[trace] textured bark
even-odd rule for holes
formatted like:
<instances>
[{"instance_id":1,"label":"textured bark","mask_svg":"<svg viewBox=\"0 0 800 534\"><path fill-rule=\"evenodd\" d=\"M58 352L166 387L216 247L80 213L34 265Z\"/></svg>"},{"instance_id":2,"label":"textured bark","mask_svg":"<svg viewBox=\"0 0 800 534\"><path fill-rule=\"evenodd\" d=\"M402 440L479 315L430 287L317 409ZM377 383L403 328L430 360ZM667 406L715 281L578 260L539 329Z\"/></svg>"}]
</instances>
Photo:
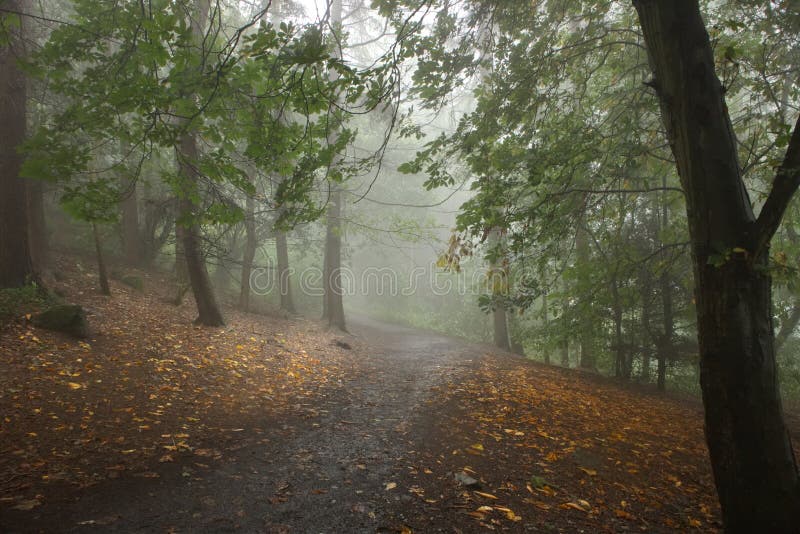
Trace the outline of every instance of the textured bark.
<instances>
[{"instance_id":1,"label":"textured bark","mask_svg":"<svg viewBox=\"0 0 800 534\"><path fill-rule=\"evenodd\" d=\"M16 287L24 285L35 278L29 245L27 184L19 175L23 159L16 149L26 138L26 112L27 96L26 77L17 64L24 51L25 20L17 29L10 29L10 43L0 48L0 287ZM26 2L19 0L7 0L2 6L12 12L26 11Z\"/></svg>"},{"instance_id":2,"label":"textured bark","mask_svg":"<svg viewBox=\"0 0 800 534\"><path fill-rule=\"evenodd\" d=\"M106 266L102 250L102 245L100 235L96 224L92 223L92 230L96 253L96 257L98 266L98 271L100 290L103 295L111 295Z\"/></svg>"},{"instance_id":3,"label":"textured bark","mask_svg":"<svg viewBox=\"0 0 800 534\"><path fill-rule=\"evenodd\" d=\"M638 0L634 1L646 41L664 121L685 194L695 276L701 380L705 413L706 438L726 532L738 533L763 532L780 533L797 532L800 521L800 478L784 419L776 372L771 302L771 281L768 269L768 245L799 180L800 134L796 126L786 157L774 180L773 188L757 220L754 215L741 176L735 140L721 86L714 70L713 54L697 0Z\"/></svg>"},{"instance_id":4,"label":"textured bark","mask_svg":"<svg viewBox=\"0 0 800 534\"><path fill-rule=\"evenodd\" d=\"M245 244L243 252L239 305L242 310L249 311L249 307L251 290L250 281L257 245L257 241L254 210L255 212L255 201L249 194L246 199L244 227L245 225Z\"/></svg>"},{"instance_id":5,"label":"textured bark","mask_svg":"<svg viewBox=\"0 0 800 534\"><path fill-rule=\"evenodd\" d=\"M283 310L292 314L296 313L291 288L291 281L288 252L287 237L285 232L281 230L276 230L276 246L277 264L278 286L280 294L280 305Z\"/></svg>"},{"instance_id":6,"label":"textured bark","mask_svg":"<svg viewBox=\"0 0 800 534\"><path fill-rule=\"evenodd\" d=\"M49 248L45 215L44 200L44 185L42 181L36 180L29 180L27 183L27 188L29 231L29 243L30 253L34 271L40 273L44 270L48 263L48 254Z\"/></svg>"}]
</instances>

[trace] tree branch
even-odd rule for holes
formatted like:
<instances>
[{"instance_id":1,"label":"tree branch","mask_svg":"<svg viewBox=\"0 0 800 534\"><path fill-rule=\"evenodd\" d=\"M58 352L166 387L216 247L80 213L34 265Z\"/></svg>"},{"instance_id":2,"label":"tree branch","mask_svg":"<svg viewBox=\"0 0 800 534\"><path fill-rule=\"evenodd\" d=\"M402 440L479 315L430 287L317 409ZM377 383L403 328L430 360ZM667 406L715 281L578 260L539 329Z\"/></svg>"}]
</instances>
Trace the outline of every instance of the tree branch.
<instances>
[{"instance_id":1,"label":"tree branch","mask_svg":"<svg viewBox=\"0 0 800 534\"><path fill-rule=\"evenodd\" d=\"M771 240L778 228L784 213L792 197L800 185L800 117L798 117L783 161L776 174L771 191L756 221L755 246L752 257L759 257L766 252Z\"/></svg>"}]
</instances>

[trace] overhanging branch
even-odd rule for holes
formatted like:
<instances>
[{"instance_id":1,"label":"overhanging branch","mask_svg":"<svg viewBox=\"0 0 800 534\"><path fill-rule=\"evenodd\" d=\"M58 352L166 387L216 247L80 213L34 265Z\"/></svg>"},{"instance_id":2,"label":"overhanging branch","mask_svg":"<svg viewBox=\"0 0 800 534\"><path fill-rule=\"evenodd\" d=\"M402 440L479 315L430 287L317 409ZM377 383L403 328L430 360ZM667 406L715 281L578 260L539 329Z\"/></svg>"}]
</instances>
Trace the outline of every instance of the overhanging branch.
<instances>
[{"instance_id":1,"label":"overhanging branch","mask_svg":"<svg viewBox=\"0 0 800 534\"><path fill-rule=\"evenodd\" d=\"M755 247L752 255L757 258L761 256L769 246L771 240L778 228L789 203L792 197L800 185L800 117L798 117L783 161L777 171L772 188L756 222Z\"/></svg>"}]
</instances>

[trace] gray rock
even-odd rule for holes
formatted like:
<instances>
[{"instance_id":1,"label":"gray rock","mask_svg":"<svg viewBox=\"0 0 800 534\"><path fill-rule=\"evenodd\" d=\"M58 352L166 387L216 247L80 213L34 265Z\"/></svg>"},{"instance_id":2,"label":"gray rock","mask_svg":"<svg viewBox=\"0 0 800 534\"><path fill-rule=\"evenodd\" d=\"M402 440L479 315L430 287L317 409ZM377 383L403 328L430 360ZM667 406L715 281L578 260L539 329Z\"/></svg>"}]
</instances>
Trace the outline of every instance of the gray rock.
<instances>
[{"instance_id":1,"label":"gray rock","mask_svg":"<svg viewBox=\"0 0 800 534\"><path fill-rule=\"evenodd\" d=\"M479 485L479 481L469 476L464 472L463 471L455 473L454 478L456 481L467 487L475 487Z\"/></svg>"}]
</instances>

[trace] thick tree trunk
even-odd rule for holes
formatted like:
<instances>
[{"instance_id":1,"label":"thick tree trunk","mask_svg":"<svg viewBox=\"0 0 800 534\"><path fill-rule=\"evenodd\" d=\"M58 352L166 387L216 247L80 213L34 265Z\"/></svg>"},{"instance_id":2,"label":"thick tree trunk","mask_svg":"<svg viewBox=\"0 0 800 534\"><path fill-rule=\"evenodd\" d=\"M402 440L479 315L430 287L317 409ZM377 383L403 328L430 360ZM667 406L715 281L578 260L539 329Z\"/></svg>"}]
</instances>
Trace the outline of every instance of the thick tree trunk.
<instances>
[{"instance_id":1,"label":"thick tree trunk","mask_svg":"<svg viewBox=\"0 0 800 534\"><path fill-rule=\"evenodd\" d=\"M121 219L123 247L125 262L131 266L135 266L142 265L142 254L141 239L139 225L139 220L137 190L137 180L126 177L122 179L123 198L121 202Z\"/></svg>"},{"instance_id":2,"label":"thick tree trunk","mask_svg":"<svg viewBox=\"0 0 800 534\"><path fill-rule=\"evenodd\" d=\"M275 238L276 242L277 267L278 285L280 296L280 305L283 310L292 314L297 313L294 305L291 287L291 273L289 265L287 238L286 232L280 230L276 230Z\"/></svg>"},{"instance_id":3,"label":"thick tree trunk","mask_svg":"<svg viewBox=\"0 0 800 534\"><path fill-rule=\"evenodd\" d=\"M509 334L507 312L503 307L498 305L495 308L492 313L493 319L493 340L495 346L503 350L510 351L511 348Z\"/></svg>"},{"instance_id":4,"label":"thick tree trunk","mask_svg":"<svg viewBox=\"0 0 800 534\"><path fill-rule=\"evenodd\" d=\"M245 244L243 253L240 290L239 307L244 311L249 311L249 307L251 291L250 279L257 246L257 241L255 221L255 200L249 194L246 200L244 225L245 227Z\"/></svg>"},{"instance_id":5,"label":"thick tree trunk","mask_svg":"<svg viewBox=\"0 0 800 534\"><path fill-rule=\"evenodd\" d=\"M24 52L24 32L27 21L21 20L19 27L9 29L11 39L0 48L0 287L16 287L24 285L35 278L29 243L27 184L19 175L23 159L16 149L26 138L26 112L27 96L26 77L17 64ZM7 0L2 6L11 12L24 12L27 6L25 0Z\"/></svg>"},{"instance_id":6,"label":"thick tree trunk","mask_svg":"<svg viewBox=\"0 0 800 534\"><path fill-rule=\"evenodd\" d=\"M111 295L106 266L102 250L102 245L100 235L96 224L92 222L92 230L96 253L98 268L99 281L101 293L104 295Z\"/></svg>"},{"instance_id":7,"label":"thick tree trunk","mask_svg":"<svg viewBox=\"0 0 800 534\"><path fill-rule=\"evenodd\" d=\"M635 0L655 77L653 84L659 95L662 113L685 193L695 275L701 378L705 415L706 438L726 532L739 533L763 532L780 533L797 532L800 524L800 483L797 466L784 420L776 372L771 303L771 281L768 269L768 245L799 182L800 134L796 126L787 154L759 217L755 218L740 174L735 139L720 84L714 70L713 54L697 0Z\"/></svg>"}]
</instances>

